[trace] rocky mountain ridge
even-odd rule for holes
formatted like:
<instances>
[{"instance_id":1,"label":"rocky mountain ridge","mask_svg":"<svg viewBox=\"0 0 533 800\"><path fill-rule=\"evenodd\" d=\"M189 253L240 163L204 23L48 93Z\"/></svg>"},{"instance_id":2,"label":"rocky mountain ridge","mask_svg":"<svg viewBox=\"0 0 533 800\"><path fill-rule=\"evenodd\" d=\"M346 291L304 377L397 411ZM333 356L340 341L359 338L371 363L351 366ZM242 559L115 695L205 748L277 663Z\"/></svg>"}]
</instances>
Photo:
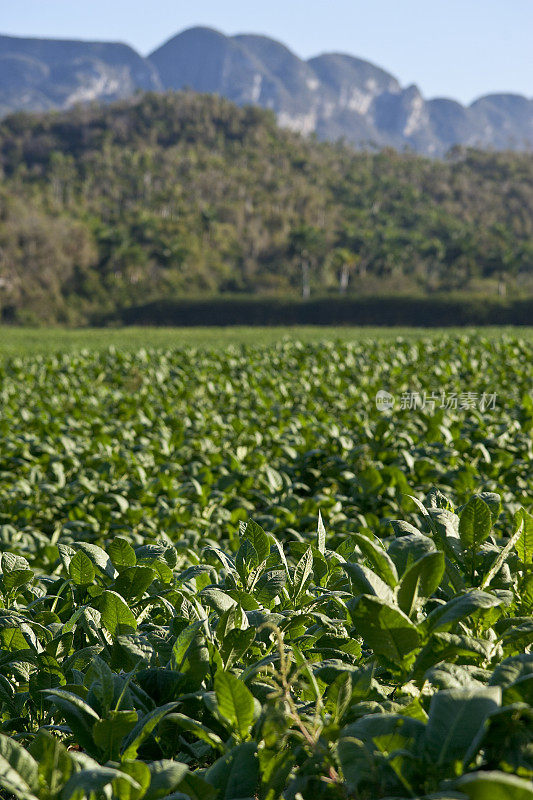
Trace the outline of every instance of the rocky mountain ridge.
<instances>
[{"instance_id":1,"label":"rocky mountain ridge","mask_svg":"<svg viewBox=\"0 0 533 800\"><path fill-rule=\"evenodd\" d=\"M402 87L394 76L369 62L345 54L327 53L304 61L278 41L258 35L227 36L213 29L196 27L177 34L144 59L128 45L113 43L36 39L0 36L0 115L16 111L41 111L94 101L107 102L130 96L138 91L157 91L188 88L198 92L219 94L241 105L252 104L274 110L281 125L306 135L315 134L321 139L335 140L341 138L359 147L367 145L406 147L427 155L440 156L456 145L495 149L533 150L533 99L511 94L488 95L467 106L446 98L425 99L416 85Z\"/></svg>"}]
</instances>

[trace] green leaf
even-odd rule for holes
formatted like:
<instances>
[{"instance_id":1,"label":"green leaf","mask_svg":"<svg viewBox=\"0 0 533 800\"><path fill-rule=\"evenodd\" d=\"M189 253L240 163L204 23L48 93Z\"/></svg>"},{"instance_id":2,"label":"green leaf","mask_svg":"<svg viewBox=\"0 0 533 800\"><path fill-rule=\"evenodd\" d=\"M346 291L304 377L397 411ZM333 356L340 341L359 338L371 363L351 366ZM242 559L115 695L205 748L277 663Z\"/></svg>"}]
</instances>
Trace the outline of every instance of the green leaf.
<instances>
[{"instance_id":1,"label":"green leaf","mask_svg":"<svg viewBox=\"0 0 533 800\"><path fill-rule=\"evenodd\" d=\"M318 513L317 536L317 547L320 553L323 555L325 554L326 532L323 522L320 509Z\"/></svg>"},{"instance_id":2,"label":"green leaf","mask_svg":"<svg viewBox=\"0 0 533 800\"><path fill-rule=\"evenodd\" d=\"M487 504L478 496L473 496L464 507L460 515L459 528L459 534L463 550L474 556L480 547L490 534L492 524L492 520L490 510Z\"/></svg>"},{"instance_id":3,"label":"green leaf","mask_svg":"<svg viewBox=\"0 0 533 800\"><path fill-rule=\"evenodd\" d=\"M253 594L258 601L264 605L270 605L274 599L279 596L286 584L287 576L285 570L269 570L261 575L253 590Z\"/></svg>"},{"instance_id":4,"label":"green leaf","mask_svg":"<svg viewBox=\"0 0 533 800\"><path fill-rule=\"evenodd\" d=\"M111 767L95 765L94 767L83 769L71 775L61 794L61 800L69 800L74 795L79 796L79 791L84 796L90 797L93 793L95 794L100 792L113 781L118 778L128 782L135 789L140 789L139 784L131 777L125 773Z\"/></svg>"},{"instance_id":5,"label":"green leaf","mask_svg":"<svg viewBox=\"0 0 533 800\"><path fill-rule=\"evenodd\" d=\"M181 781L179 787L181 796L174 799L176 800L217 800L219 797L219 791L211 785L196 772L188 772Z\"/></svg>"},{"instance_id":6,"label":"green leaf","mask_svg":"<svg viewBox=\"0 0 533 800\"><path fill-rule=\"evenodd\" d=\"M30 569L14 569L9 572L3 574L2 581L5 591L10 592L31 581L34 576L34 572Z\"/></svg>"},{"instance_id":7,"label":"green leaf","mask_svg":"<svg viewBox=\"0 0 533 800\"><path fill-rule=\"evenodd\" d=\"M61 689L52 689L47 692L46 699L52 700L57 707L61 710L64 718L76 737L78 744L91 754L94 750L94 744L92 730L94 723L99 720L97 713L83 699L71 692Z\"/></svg>"},{"instance_id":8,"label":"green leaf","mask_svg":"<svg viewBox=\"0 0 533 800\"><path fill-rule=\"evenodd\" d=\"M523 519L520 523L518 528L505 545L493 562L490 568L485 576L481 586L482 589L486 588L497 574L513 548L520 538L523 532Z\"/></svg>"},{"instance_id":9,"label":"green leaf","mask_svg":"<svg viewBox=\"0 0 533 800\"><path fill-rule=\"evenodd\" d=\"M212 748L222 751L224 750L224 743L220 737L206 726L199 722L181 713L170 713L165 718L161 725L161 735L163 739L170 734L175 738L175 733L174 726L182 730L191 732L199 739L205 742Z\"/></svg>"},{"instance_id":10,"label":"green leaf","mask_svg":"<svg viewBox=\"0 0 533 800\"><path fill-rule=\"evenodd\" d=\"M185 628L178 636L173 646L171 661L172 668L180 671L188 651L200 631L205 625L205 620L197 620Z\"/></svg>"},{"instance_id":11,"label":"green leaf","mask_svg":"<svg viewBox=\"0 0 533 800\"><path fill-rule=\"evenodd\" d=\"M523 525L520 536L514 545L516 551L522 564L530 566L533 562L533 516L522 508L515 514L515 523L516 531L522 522Z\"/></svg>"},{"instance_id":12,"label":"green leaf","mask_svg":"<svg viewBox=\"0 0 533 800\"><path fill-rule=\"evenodd\" d=\"M510 657L501 662L494 670L489 681L490 685L498 685L504 688L510 686L521 678L533 675L533 653L526 653Z\"/></svg>"},{"instance_id":13,"label":"green leaf","mask_svg":"<svg viewBox=\"0 0 533 800\"><path fill-rule=\"evenodd\" d=\"M215 762L204 774L204 778L220 792L216 800L253 800L257 795L259 780L259 764L257 756L257 746L255 742L246 742L235 747Z\"/></svg>"},{"instance_id":14,"label":"green leaf","mask_svg":"<svg viewBox=\"0 0 533 800\"><path fill-rule=\"evenodd\" d=\"M29 752L38 764L39 780L47 787L50 797L55 797L66 783L71 775L73 767L72 761L66 748L57 737L53 736L45 730L41 728L36 735L29 748Z\"/></svg>"},{"instance_id":15,"label":"green leaf","mask_svg":"<svg viewBox=\"0 0 533 800\"><path fill-rule=\"evenodd\" d=\"M188 765L175 761L165 760L151 762L148 766L150 771L151 779L149 788L144 796L143 800L158 800L168 795L177 790L188 772Z\"/></svg>"},{"instance_id":16,"label":"green leaf","mask_svg":"<svg viewBox=\"0 0 533 800\"><path fill-rule=\"evenodd\" d=\"M498 771L483 771L465 775L456 782L457 789L471 800L533 800L533 789L531 781Z\"/></svg>"},{"instance_id":17,"label":"green leaf","mask_svg":"<svg viewBox=\"0 0 533 800\"><path fill-rule=\"evenodd\" d=\"M390 586L371 570L363 565L350 562L345 562L340 565L350 578L353 590L355 595L365 594L374 595L391 604L395 604L395 595Z\"/></svg>"},{"instance_id":18,"label":"green leaf","mask_svg":"<svg viewBox=\"0 0 533 800\"><path fill-rule=\"evenodd\" d=\"M39 775L38 764L25 748L12 739L0 733L0 786L12 793L21 800L32 800L39 787Z\"/></svg>"},{"instance_id":19,"label":"green leaf","mask_svg":"<svg viewBox=\"0 0 533 800\"><path fill-rule=\"evenodd\" d=\"M480 590L473 590L462 595L458 595L444 605L439 606L430 613L422 625L427 632L432 632L446 628L477 611L494 607L501 605L502 600L496 596Z\"/></svg>"},{"instance_id":20,"label":"green leaf","mask_svg":"<svg viewBox=\"0 0 533 800\"><path fill-rule=\"evenodd\" d=\"M221 656L226 670L230 669L239 661L251 646L255 639L255 629L251 628L244 630L240 630L235 628L227 632L224 638L220 651Z\"/></svg>"},{"instance_id":21,"label":"green leaf","mask_svg":"<svg viewBox=\"0 0 533 800\"><path fill-rule=\"evenodd\" d=\"M123 745L122 753L122 757L126 759L135 759L139 748L155 729L167 714L175 710L178 704L177 702L170 702L149 712L141 718L129 733Z\"/></svg>"},{"instance_id":22,"label":"green leaf","mask_svg":"<svg viewBox=\"0 0 533 800\"><path fill-rule=\"evenodd\" d=\"M235 557L235 563L237 571L243 583L246 584L247 577L253 569L259 566L260 560L256 550L248 538L243 538Z\"/></svg>"},{"instance_id":23,"label":"green leaf","mask_svg":"<svg viewBox=\"0 0 533 800\"><path fill-rule=\"evenodd\" d=\"M421 640L418 630L408 617L399 609L394 607L377 597L362 595L349 605L349 610L358 634L363 638L365 645L371 648L375 654L384 656L391 662L399 666L409 654L419 647Z\"/></svg>"},{"instance_id":24,"label":"green leaf","mask_svg":"<svg viewBox=\"0 0 533 800\"><path fill-rule=\"evenodd\" d=\"M98 604L101 615L102 622L108 631L113 635L121 634L136 630L137 626L137 622L135 617L129 607L118 593L107 589L98 599Z\"/></svg>"},{"instance_id":25,"label":"green leaf","mask_svg":"<svg viewBox=\"0 0 533 800\"><path fill-rule=\"evenodd\" d=\"M360 548L364 555L371 563L375 571L381 579L387 583L391 588L395 587L398 581L398 576L395 564L389 555L383 547L375 541L370 540L369 538L357 533L353 533L350 538Z\"/></svg>"},{"instance_id":26,"label":"green leaf","mask_svg":"<svg viewBox=\"0 0 533 800\"><path fill-rule=\"evenodd\" d=\"M501 703L501 689L497 687L483 687L485 688L443 690L436 693L431 700L428 720L425 733L425 748L430 759L438 766L457 760L462 760L466 755L472 742L489 714L498 709Z\"/></svg>"},{"instance_id":27,"label":"green leaf","mask_svg":"<svg viewBox=\"0 0 533 800\"><path fill-rule=\"evenodd\" d=\"M424 535L413 528L413 534L400 536L391 542L388 548L388 554L394 561L398 574L401 575L416 561L428 553L437 551L434 541L429 537Z\"/></svg>"},{"instance_id":28,"label":"green leaf","mask_svg":"<svg viewBox=\"0 0 533 800\"><path fill-rule=\"evenodd\" d=\"M88 586L94 582L96 575L96 571L92 561L86 553L80 550L71 558L69 565L69 573L72 580L76 585L83 586Z\"/></svg>"},{"instance_id":29,"label":"green leaf","mask_svg":"<svg viewBox=\"0 0 533 800\"><path fill-rule=\"evenodd\" d=\"M312 547L309 547L297 563L294 573L293 584L293 596L295 600L299 598L306 586L308 580L312 573L313 561Z\"/></svg>"},{"instance_id":30,"label":"green leaf","mask_svg":"<svg viewBox=\"0 0 533 800\"><path fill-rule=\"evenodd\" d=\"M342 736L339 740L337 747L338 756L342 768L342 772L348 788L349 792L357 792L360 783L371 782L376 771L377 767L371 753L362 741L356 737L348 736Z\"/></svg>"},{"instance_id":31,"label":"green leaf","mask_svg":"<svg viewBox=\"0 0 533 800\"><path fill-rule=\"evenodd\" d=\"M250 520L246 523L240 523L240 533L241 541L246 540L250 542L254 549L258 560L257 565L268 559L270 552L270 546L269 539L262 527L252 520Z\"/></svg>"},{"instance_id":32,"label":"green leaf","mask_svg":"<svg viewBox=\"0 0 533 800\"><path fill-rule=\"evenodd\" d=\"M219 672L215 674L214 687L218 710L220 714L224 717L237 732L242 740L247 736L253 723L254 713L254 701L253 696L245 684L229 672Z\"/></svg>"},{"instance_id":33,"label":"green leaf","mask_svg":"<svg viewBox=\"0 0 533 800\"><path fill-rule=\"evenodd\" d=\"M110 710L107 715L106 718L95 722L93 726L93 737L96 744L102 752L104 761L117 761L119 757L120 747L125 736L128 735L137 723L137 712L133 710L116 711Z\"/></svg>"},{"instance_id":34,"label":"green leaf","mask_svg":"<svg viewBox=\"0 0 533 800\"><path fill-rule=\"evenodd\" d=\"M203 603L216 611L221 615L237 604L237 602L225 592L219 589L210 587L202 590L199 594L199 596Z\"/></svg>"},{"instance_id":35,"label":"green leaf","mask_svg":"<svg viewBox=\"0 0 533 800\"><path fill-rule=\"evenodd\" d=\"M114 566L119 572L124 568L134 566L136 563L136 555L134 550L127 540L121 537L114 537L108 546L108 553Z\"/></svg>"},{"instance_id":36,"label":"green leaf","mask_svg":"<svg viewBox=\"0 0 533 800\"><path fill-rule=\"evenodd\" d=\"M501 511L502 506L501 503L501 497L497 493L484 491L475 494L474 496L482 499L488 506L494 519L497 518Z\"/></svg>"},{"instance_id":37,"label":"green leaf","mask_svg":"<svg viewBox=\"0 0 533 800\"><path fill-rule=\"evenodd\" d=\"M114 674L108 664L101 657L97 656L91 662L90 668L94 673L98 683L93 683L91 687L97 696L104 714L107 714L112 705L115 692L115 685Z\"/></svg>"},{"instance_id":38,"label":"green leaf","mask_svg":"<svg viewBox=\"0 0 533 800\"><path fill-rule=\"evenodd\" d=\"M350 672L344 672L337 676L329 687L327 696L329 701L333 703L335 708L334 717L337 724L339 724L350 705L352 697L352 677Z\"/></svg>"},{"instance_id":39,"label":"green leaf","mask_svg":"<svg viewBox=\"0 0 533 800\"><path fill-rule=\"evenodd\" d=\"M100 547L96 545L82 541L78 541L73 545L76 551L82 551L89 557L93 564L110 577L115 579L116 575L116 571L107 553Z\"/></svg>"},{"instance_id":40,"label":"green leaf","mask_svg":"<svg viewBox=\"0 0 533 800\"><path fill-rule=\"evenodd\" d=\"M124 779L120 777L115 778L112 783L113 797L117 797L120 800L140 800L145 794L150 784L151 777L149 768L146 764L138 760L135 761L122 759L120 763L119 771L129 777ZM132 779L140 788L136 788L128 779Z\"/></svg>"},{"instance_id":41,"label":"green leaf","mask_svg":"<svg viewBox=\"0 0 533 800\"><path fill-rule=\"evenodd\" d=\"M114 583L114 589L127 600L141 597L144 593L157 577L157 573L149 566L133 566L122 568L117 578Z\"/></svg>"},{"instance_id":42,"label":"green leaf","mask_svg":"<svg viewBox=\"0 0 533 800\"><path fill-rule=\"evenodd\" d=\"M445 560L443 552L432 552L425 555L409 567L402 577L398 590L398 605L410 617L417 606L418 598L429 598L440 584L445 570Z\"/></svg>"}]
</instances>

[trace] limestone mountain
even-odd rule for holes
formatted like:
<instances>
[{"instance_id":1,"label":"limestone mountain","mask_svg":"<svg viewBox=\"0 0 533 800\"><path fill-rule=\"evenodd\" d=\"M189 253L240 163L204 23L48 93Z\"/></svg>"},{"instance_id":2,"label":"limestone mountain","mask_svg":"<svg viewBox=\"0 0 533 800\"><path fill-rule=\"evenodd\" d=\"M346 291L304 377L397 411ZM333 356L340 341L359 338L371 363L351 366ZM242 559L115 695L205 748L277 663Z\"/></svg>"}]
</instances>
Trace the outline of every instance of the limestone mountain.
<instances>
[{"instance_id":1,"label":"limestone mountain","mask_svg":"<svg viewBox=\"0 0 533 800\"><path fill-rule=\"evenodd\" d=\"M356 146L392 146L399 149L407 147L426 155L441 156L456 144L489 149L533 150L533 99L511 94L495 94L480 98L468 107L448 98L425 99L416 85L402 87L394 76L367 61L345 54L327 53L304 61L281 43L265 36L249 34L230 36L209 28L196 27L175 35L145 59L125 44L37 39L0 36L0 116L16 110L39 111L93 101L106 102L130 96L139 90L177 90L188 88L196 92L218 94L242 106L250 104L273 110L282 126L306 135L314 133L322 140L343 139Z\"/></svg>"},{"instance_id":2,"label":"limestone mountain","mask_svg":"<svg viewBox=\"0 0 533 800\"><path fill-rule=\"evenodd\" d=\"M121 43L110 43L26 38L0 36L0 114L21 110L30 111L40 111L58 108L67 108L78 103L94 101L111 101L124 98L139 90L161 90L161 83L155 67L130 47Z\"/></svg>"},{"instance_id":3,"label":"limestone mountain","mask_svg":"<svg viewBox=\"0 0 533 800\"><path fill-rule=\"evenodd\" d=\"M316 133L320 139L343 139L357 146L372 143L378 146L410 147L416 151L435 156L443 154L455 144L497 149L533 149L533 100L510 94L493 95L479 99L468 107L449 99L426 100L416 86L402 87L394 76L366 61L345 54L329 53L304 61L279 42L264 36L250 35L227 36L211 29L197 27L177 34L148 57L157 68L164 87L171 89L190 88L194 90L219 94L240 104L251 103L274 110L281 125L305 134Z\"/></svg>"}]
</instances>

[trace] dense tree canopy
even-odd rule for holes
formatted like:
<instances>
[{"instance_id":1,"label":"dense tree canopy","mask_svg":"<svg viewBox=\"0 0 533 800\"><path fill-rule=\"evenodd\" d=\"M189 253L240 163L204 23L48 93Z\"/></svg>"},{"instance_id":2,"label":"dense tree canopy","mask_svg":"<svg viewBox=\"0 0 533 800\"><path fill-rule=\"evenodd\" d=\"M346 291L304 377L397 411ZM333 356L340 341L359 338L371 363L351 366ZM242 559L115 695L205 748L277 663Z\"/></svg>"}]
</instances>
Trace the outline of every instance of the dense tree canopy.
<instances>
[{"instance_id":1,"label":"dense tree canopy","mask_svg":"<svg viewBox=\"0 0 533 800\"><path fill-rule=\"evenodd\" d=\"M396 151L357 152L341 144L324 144L278 129L273 114L254 108L239 108L219 97L183 93L147 94L107 107L81 107L68 112L10 116L0 123L0 305L6 318L41 321L83 321L94 309L111 310L150 299L214 293L281 293L286 294L376 291L428 291L469 288L531 290L533 263L533 160L530 155L456 150L440 162Z\"/></svg>"}]
</instances>

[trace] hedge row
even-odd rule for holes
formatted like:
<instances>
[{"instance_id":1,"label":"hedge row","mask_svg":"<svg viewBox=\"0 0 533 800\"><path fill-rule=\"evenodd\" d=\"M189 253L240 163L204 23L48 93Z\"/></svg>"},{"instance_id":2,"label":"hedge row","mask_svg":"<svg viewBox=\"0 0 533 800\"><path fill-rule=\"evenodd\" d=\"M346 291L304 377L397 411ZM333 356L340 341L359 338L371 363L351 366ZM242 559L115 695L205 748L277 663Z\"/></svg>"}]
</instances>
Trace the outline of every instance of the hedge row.
<instances>
[{"instance_id":1,"label":"hedge row","mask_svg":"<svg viewBox=\"0 0 533 800\"><path fill-rule=\"evenodd\" d=\"M430 327L496 325L533 325L533 298L518 299L467 297L444 297L370 296L372 297L322 298L306 300L248 297L221 297L193 300L173 300L163 299L124 309L112 316L93 318L93 324L113 324L171 326L229 326L236 325L255 326L299 325L417 326Z\"/></svg>"}]
</instances>

